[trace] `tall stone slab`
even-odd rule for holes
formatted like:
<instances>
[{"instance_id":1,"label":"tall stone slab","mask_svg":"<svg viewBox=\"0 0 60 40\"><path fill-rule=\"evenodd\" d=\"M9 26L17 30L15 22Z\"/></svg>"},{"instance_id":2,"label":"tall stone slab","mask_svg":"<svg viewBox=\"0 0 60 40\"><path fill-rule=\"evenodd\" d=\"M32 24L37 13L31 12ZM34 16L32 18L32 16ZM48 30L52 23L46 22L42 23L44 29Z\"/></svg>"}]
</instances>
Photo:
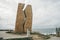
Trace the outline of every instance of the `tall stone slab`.
<instances>
[{"instance_id":1,"label":"tall stone slab","mask_svg":"<svg viewBox=\"0 0 60 40\"><path fill-rule=\"evenodd\" d=\"M27 5L27 6L24 11L25 17L26 18L25 21L24 28L24 32L27 32L27 29L29 29L31 33L32 27L32 9L31 5Z\"/></svg>"},{"instance_id":2,"label":"tall stone slab","mask_svg":"<svg viewBox=\"0 0 60 40\"><path fill-rule=\"evenodd\" d=\"M24 6L24 4L20 3L18 5L17 15L16 20L15 31L16 32L21 33L25 30L23 30L24 18L25 17L24 14L23 10Z\"/></svg>"}]
</instances>

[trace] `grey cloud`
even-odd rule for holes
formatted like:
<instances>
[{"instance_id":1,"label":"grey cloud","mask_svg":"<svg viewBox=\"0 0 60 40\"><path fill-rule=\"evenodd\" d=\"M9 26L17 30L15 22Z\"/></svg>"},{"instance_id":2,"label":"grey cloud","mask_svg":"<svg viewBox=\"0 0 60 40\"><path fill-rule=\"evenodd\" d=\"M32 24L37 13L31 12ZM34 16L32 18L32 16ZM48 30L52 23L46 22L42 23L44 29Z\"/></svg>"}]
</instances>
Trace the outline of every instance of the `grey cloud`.
<instances>
[{"instance_id":1,"label":"grey cloud","mask_svg":"<svg viewBox=\"0 0 60 40\"><path fill-rule=\"evenodd\" d=\"M17 3L16 2L11 0L12 1L8 1L4 0L6 1L0 0L0 18L1 16L0 25L1 25L0 28L3 29L3 28L7 29L14 28L15 22L15 20L14 22L16 15L16 13L17 9L16 11L17 7ZM12 23L12 27L11 25ZM10 28L10 26L11 26L11 27Z\"/></svg>"},{"instance_id":2,"label":"grey cloud","mask_svg":"<svg viewBox=\"0 0 60 40\"><path fill-rule=\"evenodd\" d=\"M60 6L60 1L58 0L47 0L49 1L45 0L41 0L39 1L40 3L36 6L39 6L36 11L36 13L34 13L34 20L33 18L34 23L32 23L36 25L34 26L40 26L38 27L44 26L41 28L46 28L44 27L49 28L50 26L51 24L51 29L53 27L57 27L53 25L58 25L60 23L59 19L60 21L60 10L59 12L60 8L59 4ZM37 15L37 16L36 17L36 15ZM39 17L39 15L40 15L40 16Z\"/></svg>"},{"instance_id":3,"label":"grey cloud","mask_svg":"<svg viewBox=\"0 0 60 40\"><path fill-rule=\"evenodd\" d=\"M27 1L26 5L27 4L30 2L32 4L33 12L33 26L32 24L33 28L37 27L35 28L54 28L55 27L59 25L60 27L59 23L60 25L60 0L30 0L32 1L25 0ZM17 10L18 2L21 2L21 1L21 0L15 1L17 0L8 0L10 1L6 0L0 0L0 15L3 20L0 21L0 23L1 25L6 25L2 27L8 26L5 28L7 28L9 26L9 29L11 25L13 25L13 29L15 24L15 19ZM23 2L25 1L23 0L22 1ZM2 15L4 16L1 16ZM4 19L4 17L5 17L5 18ZM2 21L4 22L1 22ZM5 23L6 23L7 24L5 24ZM11 26L11 28L12 28L12 27ZM8 24L9 24L9 25L8 25ZM55 26L55 25L56 25L56 26Z\"/></svg>"}]
</instances>

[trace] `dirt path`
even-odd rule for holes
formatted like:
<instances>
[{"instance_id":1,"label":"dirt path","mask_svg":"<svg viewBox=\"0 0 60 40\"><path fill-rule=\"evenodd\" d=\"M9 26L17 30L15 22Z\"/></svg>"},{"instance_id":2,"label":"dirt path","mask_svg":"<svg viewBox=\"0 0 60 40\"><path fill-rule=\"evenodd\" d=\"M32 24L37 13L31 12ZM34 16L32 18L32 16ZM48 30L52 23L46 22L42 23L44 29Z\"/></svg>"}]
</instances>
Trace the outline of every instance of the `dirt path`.
<instances>
[{"instance_id":1,"label":"dirt path","mask_svg":"<svg viewBox=\"0 0 60 40\"><path fill-rule=\"evenodd\" d=\"M52 38L48 39L49 40L60 40L60 37L50 37Z\"/></svg>"}]
</instances>

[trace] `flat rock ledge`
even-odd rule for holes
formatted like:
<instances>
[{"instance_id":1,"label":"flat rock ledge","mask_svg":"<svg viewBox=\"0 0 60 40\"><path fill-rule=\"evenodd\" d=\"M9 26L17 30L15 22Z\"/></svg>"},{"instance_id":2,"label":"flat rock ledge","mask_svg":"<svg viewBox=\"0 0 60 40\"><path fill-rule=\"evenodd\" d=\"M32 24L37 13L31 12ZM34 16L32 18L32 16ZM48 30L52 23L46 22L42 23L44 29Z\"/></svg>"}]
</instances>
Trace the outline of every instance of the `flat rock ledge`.
<instances>
[{"instance_id":1,"label":"flat rock ledge","mask_svg":"<svg viewBox=\"0 0 60 40\"><path fill-rule=\"evenodd\" d=\"M3 39L1 36L0 40L32 40L32 37L28 37L22 38L13 38Z\"/></svg>"}]
</instances>

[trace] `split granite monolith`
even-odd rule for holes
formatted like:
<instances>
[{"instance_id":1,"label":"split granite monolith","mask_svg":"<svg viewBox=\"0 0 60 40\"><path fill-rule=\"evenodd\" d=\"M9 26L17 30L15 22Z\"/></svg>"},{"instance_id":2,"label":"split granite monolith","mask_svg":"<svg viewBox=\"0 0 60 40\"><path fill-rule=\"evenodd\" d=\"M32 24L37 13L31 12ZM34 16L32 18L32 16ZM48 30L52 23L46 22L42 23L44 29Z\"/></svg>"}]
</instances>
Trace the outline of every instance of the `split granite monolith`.
<instances>
[{"instance_id":1,"label":"split granite monolith","mask_svg":"<svg viewBox=\"0 0 60 40\"><path fill-rule=\"evenodd\" d=\"M24 5L25 4L19 3L18 6L17 16L16 19L15 32L18 33L26 33L27 32L27 28L31 33L32 29L32 9L31 5L27 5L25 9L23 11Z\"/></svg>"}]
</instances>

